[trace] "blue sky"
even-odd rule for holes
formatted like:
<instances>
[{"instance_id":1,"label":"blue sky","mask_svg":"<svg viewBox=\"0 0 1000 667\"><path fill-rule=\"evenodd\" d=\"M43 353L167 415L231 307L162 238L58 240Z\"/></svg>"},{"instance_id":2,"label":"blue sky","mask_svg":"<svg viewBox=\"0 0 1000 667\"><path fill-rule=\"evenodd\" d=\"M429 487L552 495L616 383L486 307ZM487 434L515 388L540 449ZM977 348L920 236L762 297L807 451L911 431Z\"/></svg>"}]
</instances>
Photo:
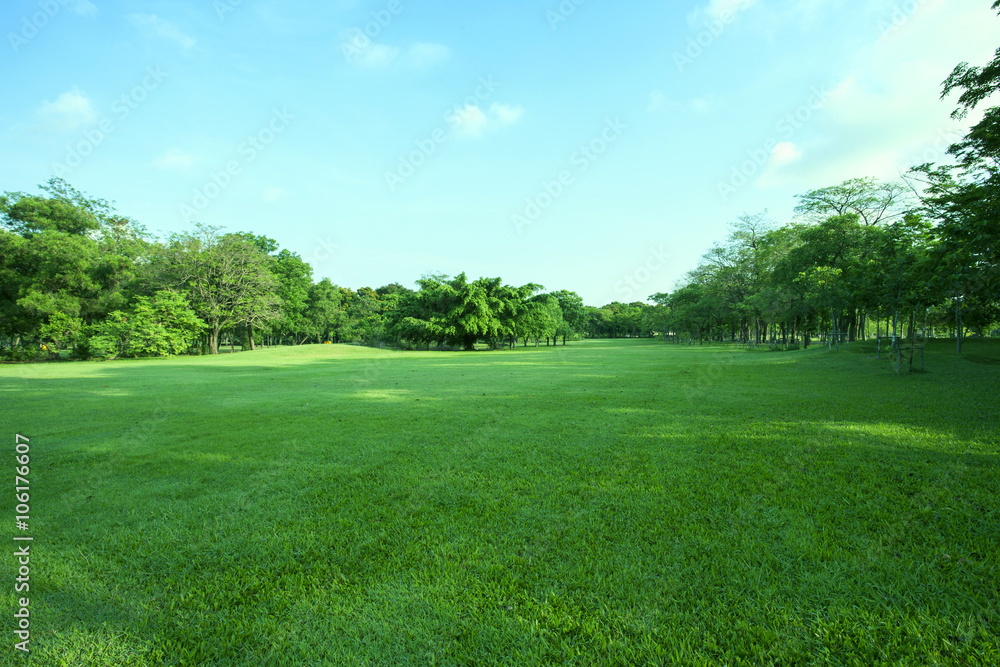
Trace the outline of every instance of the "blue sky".
<instances>
[{"instance_id":1,"label":"blue sky","mask_svg":"<svg viewBox=\"0 0 1000 667\"><path fill-rule=\"evenodd\" d=\"M53 174L115 206L160 235L192 229L193 221L271 236L313 265L316 277L354 288L398 282L409 286L424 273L461 273L578 291L589 305L638 300L673 287L739 215L766 210L779 225L791 219L796 194L859 176L896 177L914 163L943 160L943 150L975 117L959 124L949 118L955 100L938 101L941 82L958 62L985 63L999 44L1000 22L987 0L726 0L610 3L603 0L513 0L491 3L436 3L414 0L216 0L149 2L98 0L8 0L0 11L4 35L0 59L6 93L0 112L0 190L32 192Z\"/></svg>"}]
</instances>

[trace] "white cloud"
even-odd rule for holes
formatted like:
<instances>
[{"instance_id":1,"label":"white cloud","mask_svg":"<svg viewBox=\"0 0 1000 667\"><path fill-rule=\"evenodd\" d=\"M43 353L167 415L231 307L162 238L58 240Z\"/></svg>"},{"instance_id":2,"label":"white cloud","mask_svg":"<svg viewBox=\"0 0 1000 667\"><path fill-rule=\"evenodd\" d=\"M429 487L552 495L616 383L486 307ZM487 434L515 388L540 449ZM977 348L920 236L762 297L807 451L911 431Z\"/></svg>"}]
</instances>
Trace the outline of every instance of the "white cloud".
<instances>
[{"instance_id":1,"label":"white cloud","mask_svg":"<svg viewBox=\"0 0 1000 667\"><path fill-rule=\"evenodd\" d=\"M399 49L386 45L374 43L370 43L363 48L354 47L351 53L351 63L363 68L370 69L383 69L389 67L396 61L399 54ZM345 41L345 45L350 44Z\"/></svg>"},{"instance_id":2,"label":"white cloud","mask_svg":"<svg viewBox=\"0 0 1000 667\"><path fill-rule=\"evenodd\" d=\"M519 105L508 105L497 103L493 103L490 108L491 117L495 118L501 125L510 125L515 123L520 120L524 113L524 109Z\"/></svg>"},{"instance_id":3,"label":"white cloud","mask_svg":"<svg viewBox=\"0 0 1000 667\"><path fill-rule=\"evenodd\" d=\"M768 159L760 176L755 183L758 188L769 188L783 185L790 178L795 177L785 167L801 160L805 152L797 145L790 141L783 141L776 144L771 150Z\"/></svg>"},{"instance_id":4,"label":"white cloud","mask_svg":"<svg viewBox=\"0 0 1000 667\"><path fill-rule=\"evenodd\" d=\"M196 155L185 153L178 148L171 148L165 153L155 159L154 163L158 168L172 170L179 170L184 171L189 169L198 160Z\"/></svg>"},{"instance_id":5,"label":"white cloud","mask_svg":"<svg viewBox=\"0 0 1000 667\"><path fill-rule=\"evenodd\" d=\"M52 128L61 131L70 131L95 122L98 116L90 100L81 92L76 87L62 94L52 102L45 100L39 110L40 114Z\"/></svg>"},{"instance_id":6,"label":"white cloud","mask_svg":"<svg viewBox=\"0 0 1000 667\"><path fill-rule=\"evenodd\" d=\"M185 50L192 48L196 43L195 39L182 33L174 24L153 14L131 14L126 17L131 23L147 35L152 35L175 42Z\"/></svg>"},{"instance_id":7,"label":"white cloud","mask_svg":"<svg viewBox=\"0 0 1000 667\"><path fill-rule=\"evenodd\" d=\"M710 0L707 5L696 10L689 18L692 25L699 26L704 23L713 23L720 22L724 24L730 24L738 14L751 8L756 4L758 0Z\"/></svg>"},{"instance_id":8,"label":"white cloud","mask_svg":"<svg viewBox=\"0 0 1000 667\"><path fill-rule=\"evenodd\" d=\"M821 109L795 136L797 147L808 147L795 160L797 168L781 170L770 164L759 182L763 186L779 185L803 189L834 184L852 177L870 176L893 180L916 164L929 161L947 162L946 148L982 116L975 113L961 123L950 118L957 96L940 100L941 84L957 63L964 61L981 65L991 60L995 46L996 15L987 6L976 3L946 3L941 0L922 0L909 14L881 6L877 14L889 28L882 31L841 69L847 73L831 93ZM792 158L791 148L788 152L779 157Z\"/></svg>"},{"instance_id":9,"label":"white cloud","mask_svg":"<svg viewBox=\"0 0 1000 667\"><path fill-rule=\"evenodd\" d=\"M770 164L779 169L798 160L802 157L803 153L793 142L787 141L779 142L771 151L770 158Z\"/></svg>"},{"instance_id":10,"label":"white cloud","mask_svg":"<svg viewBox=\"0 0 1000 667\"><path fill-rule=\"evenodd\" d=\"M467 138L478 138L488 131L496 131L504 127L515 124L524 116L524 109L519 105L513 105L493 103L486 112L477 105L468 104L453 111L448 117L455 135Z\"/></svg>"},{"instance_id":11,"label":"white cloud","mask_svg":"<svg viewBox=\"0 0 1000 667\"><path fill-rule=\"evenodd\" d=\"M97 14L99 10L90 0L75 0L72 4L73 9L78 15L88 16Z\"/></svg>"},{"instance_id":12,"label":"white cloud","mask_svg":"<svg viewBox=\"0 0 1000 667\"><path fill-rule=\"evenodd\" d=\"M451 51L446 45L426 42L414 43L404 51L397 47L372 42L362 35L356 34L346 34L339 47L350 64L367 69L385 69L398 63L409 69L423 72L450 59Z\"/></svg>"},{"instance_id":13,"label":"white cloud","mask_svg":"<svg viewBox=\"0 0 1000 667\"><path fill-rule=\"evenodd\" d=\"M473 105L467 105L456 110L450 117L453 127L455 133L460 136L471 137L477 137L481 136L487 125L488 121L486 114L477 106Z\"/></svg>"},{"instance_id":14,"label":"white cloud","mask_svg":"<svg viewBox=\"0 0 1000 667\"><path fill-rule=\"evenodd\" d=\"M405 60L408 67L419 71L423 71L429 69L434 66L445 62L451 58L451 50L446 46L441 44L420 42L411 45L406 54Z\"/></svg>"},{"instance_id":15,"label":"white cloud","mask_svg":"<svg viewBox=\"0 0 1000 667\"><path fill-rule=\"evenodd\" d=\"M273 186L269 186L262 192L262 200L267 203L274 203L283 197L285 193L283 189Z\"/></svg>"}]
</instances>

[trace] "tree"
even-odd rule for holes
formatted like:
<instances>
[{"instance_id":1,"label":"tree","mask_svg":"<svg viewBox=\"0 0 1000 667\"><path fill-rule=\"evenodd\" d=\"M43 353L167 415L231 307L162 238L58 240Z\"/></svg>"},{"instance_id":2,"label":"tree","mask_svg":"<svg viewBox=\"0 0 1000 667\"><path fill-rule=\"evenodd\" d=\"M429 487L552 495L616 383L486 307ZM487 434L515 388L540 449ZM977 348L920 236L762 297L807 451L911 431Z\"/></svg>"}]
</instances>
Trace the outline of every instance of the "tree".
<instances>
[{"instance_id":1,"label":"tree","mask_svg":"<svg viewBox=\"0 0 1000 667\"><path fill-rule=\"evenodd\" d=\"M270 265L278 284L278 294L280 305L280 315L275 324L297 344L304 342L311 335L316 335L309 325L307 314L310 289L312 285L312 268L297 254L286 249L282 249L275 255ZM254 348L252 329L250 329L250 347Z\"/></svg>"},{"instance_id":2,"label":"tree","mask_svg":"<svg viewBox=\"0 0 1000 667\"><path fill-rule=\"evenodd\" d=\"M985 112L982 120L975 124L961 141L949 147L948 153L956 158L956 164L936 167L931 164L920 165L911 171L923 190L921 198L926 214L939 222L936 231L938 241L932 253L935 282L950 296L955 313L958 351L962 348L963 313L967 304L977 306L980 321L989 319L1000 298L1000 259L996 251L1000 244L1000 107L992 107ZM951 116L960 120L1000 89L1000 48L993 60L983 67L960 63L943 83L942 98L959 91L958 106ZM999 0L992 5L994 9L1000 10Z\"/></svg>"},{"instance_id":3,"label":"tree","mask_svg":"<svg viewBox=\"0 0 1000 667\"><path fill-rule=\"evenodd\" d=\"M558 301L563 317L563 323L557 334L562 336L564 346L568 336L585 331L587 323L586 311L583 300L576 292L562 290L551 293Z\"/></svg>"},{"instance_id":4,"label":"tree","mask_svg":"<svg viewBox=\"0 0 1000 667\"><path fill-rule=\"evenodd\" d=\"M798 197L799 203L795 208L795 212L813 220L818 220L833 216L856 215L863 225L872 226L893 220L903 215L908 201L906 195L908 190L904 184L893 182L882 182L872 177L848 179L839 185L810 191Z\"/></svg>"},{"instance_id":5,"label":"tree","mask_svg":"<svg viewBox=\"0 0 1000 667\"><path fill-rule=\"evenodd\" d=\"M316 332L321 342L332 341L332 333L338 325L342 316L342 295L340 289L327 278L324 279L310 287L306 316L310 322L312 330Z\"/></svg>"},{"instance_id":6,"label":"tree","mask_svg":"<svg viewBox=\"0 0 1000 667\"><path fill-rule=\"evenodd\" d=\"M198 225L195 232L174 235L161 255L163 281L188 294L195 312L207 325L209 354L218 354L220 332L239 324L269 316L281 304L277 295L278 283L272 272L269 258L256 246L237 234L219 235L220 228Z\"/></svg>"},{"instance_id":7,"label":"tree","mask_svg":"<svg viewBox=\"0 0 1000 667\"><path fill-rule=\"evenodd\" d=\"M426 276L417 282L420 288L416 293L403 295L391 317L391 328L399 338L418 344L440 342L461 347L466 350L474 350L477 340L487 340L493 348L501 341L508 340L518 335L525 310L525 299L542 288L532 284L517 288L504 284L500 278L481 278L470 283L464 273L452 278L440 275Z\"/></svg>"},{"instance_id":8,"label":"tree","mask_svg":"<svg viewBox=\"0 0 1000 667\"><path fill-rule=\"evenodd\" d=\"M555 343L555 338L564 325L563 314L557 298L549 294L542 294L529 299L519 331L523 340L527 342L528 338L534 338L536 348L541 338L546 338L547 347L550 339Z\"/></svg>"},{"instance_id":9,"label":"tree","mask_svg":"<svg viewBox=\"0 0 1000 667\"><path fill-rule=\"evenodd\" d=\"M102 321L90 327L85 347L89 355L104 358L129 357L160 357L185 353L205 327L205 323L198 318L185 298L179 293L165 290L157 292L153 297L138 297L134 306L127 314L117 310Z\"/></svg>"}]
</instances>

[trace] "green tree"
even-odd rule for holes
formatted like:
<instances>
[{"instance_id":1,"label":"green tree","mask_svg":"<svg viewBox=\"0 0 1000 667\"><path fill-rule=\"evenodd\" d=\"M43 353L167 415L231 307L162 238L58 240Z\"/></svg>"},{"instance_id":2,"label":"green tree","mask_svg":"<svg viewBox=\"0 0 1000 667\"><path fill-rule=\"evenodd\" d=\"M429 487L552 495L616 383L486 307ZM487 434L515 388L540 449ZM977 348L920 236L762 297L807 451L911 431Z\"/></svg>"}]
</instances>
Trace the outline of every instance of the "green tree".
<instances>
[{"instance_id":1,"label":"green tree","mask_svg":"<svg viewBox=\"0 0 1000 667\"><path fill-rule=\"evenodd\" d=\"M320 342L333 341L333 333L339 324L343 314L341 290L327 278L310 287L306 316L310 322L310 329L316 332Z\"/></svg>"},{"instance_id":2,"label":"green tree","mask_svg":"<svg viewBox=\"0 0 1000 667\"><path fill-rule=\"evenodd\" d=\"M298 254L282 248L274 257L271 268L277 280L280 306L280 316L274 324L297 345L311 336L316 334L307 315L309 304L309 293L312 286L312 268ZM251 349L253 349L253 338L251 334Z\"/></svg>"},{"instance_id":3,"label":"green tree","mask_svg":"<svg viewBox=\"0 0 1000 667\"><path fill-rule=\"evenodd\" d=\"M272 271L270 258L255 245L239 235L220 235L219 228L199 225L194 233L174 234L159 257L161 281L187 294L196 313L207 325L207 346L210 354L218 354L221 331L255 319L262 313L266 317L277 310L280 303L277 293L279 285Z\"/></svg>"},{"instance_id":4,"label":"green tree","mask_svg":"<svg viewBox=\"0 0 1000 667\"><path fill-rule=\"evenodd\" d=\"M892 182L884 182L871 177L849 179L838 185L814 190L798 196L799 202L794 211L815 221L835 216L855 215L864 226L872 226L897 219L903 215L909 202L907 197L908 189L902 183Z\"/></svg>"},{"instance_id":5,"label":"green tree","mask_svg":"<svg viewBox=\"0 0 1000 667\"><path fill-rule=\"evenodd\" d=\"M105 358L128 357L159 357L186 353L205 327L205 323L198 318L183 295L172 291L158 291L153 297L138 297L135 304L127 314L116 310L102 321L89 327L86 348L91 356Z\"/></svg>"},{"instance_id":6,"label":"green tree","mask_svg":"<svg viewBox=\"0 0 1000 667\"><path fill-rule=\"evenodd\" d=\"M1000 297L1000 258L996 250L1000 245L1000 107L995 106L986 110L981 121L975 124L962 140L951 146L948 151L956 160L956 164L935 167L931 164L920 165L912 170L923 191L921 196L926 214L937 222L937 241L932 255L934 280L952 302L955 317L958 351L962 350L962 335L969 306L980 312L972 318L981 322L990 319ZM942 99L955 92L959 92L958 105L951 116L961 120L1000 89L1000 48L993 60L982 67L960 63L943 83ZM995 2L992 7L1000 11L1000 2Z\"/></svg>"}]
</instances>

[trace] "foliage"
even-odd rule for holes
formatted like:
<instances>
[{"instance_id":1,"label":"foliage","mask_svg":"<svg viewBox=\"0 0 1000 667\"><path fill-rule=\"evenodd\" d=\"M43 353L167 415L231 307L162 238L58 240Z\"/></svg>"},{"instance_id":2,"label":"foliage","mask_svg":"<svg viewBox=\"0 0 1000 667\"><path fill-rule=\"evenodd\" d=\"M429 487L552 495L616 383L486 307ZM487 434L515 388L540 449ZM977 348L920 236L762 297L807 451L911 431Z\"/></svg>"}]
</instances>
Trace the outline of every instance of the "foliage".
<instances>
[{"instance_id":1,"label":"foliage","mask_svg":"<svg viewBox=\"0 0 1000 667\"><path fill-rule=\"evenodd\" d=\"M90 327L84 343L85 354L97 358L138 357L162 357L186 353L206 326L196 315L185 298L179 293L168 291L159 291L152 297L138 297L134 306L128 314L116 310L102 321Z\"/></svg>"}]
</instances>

